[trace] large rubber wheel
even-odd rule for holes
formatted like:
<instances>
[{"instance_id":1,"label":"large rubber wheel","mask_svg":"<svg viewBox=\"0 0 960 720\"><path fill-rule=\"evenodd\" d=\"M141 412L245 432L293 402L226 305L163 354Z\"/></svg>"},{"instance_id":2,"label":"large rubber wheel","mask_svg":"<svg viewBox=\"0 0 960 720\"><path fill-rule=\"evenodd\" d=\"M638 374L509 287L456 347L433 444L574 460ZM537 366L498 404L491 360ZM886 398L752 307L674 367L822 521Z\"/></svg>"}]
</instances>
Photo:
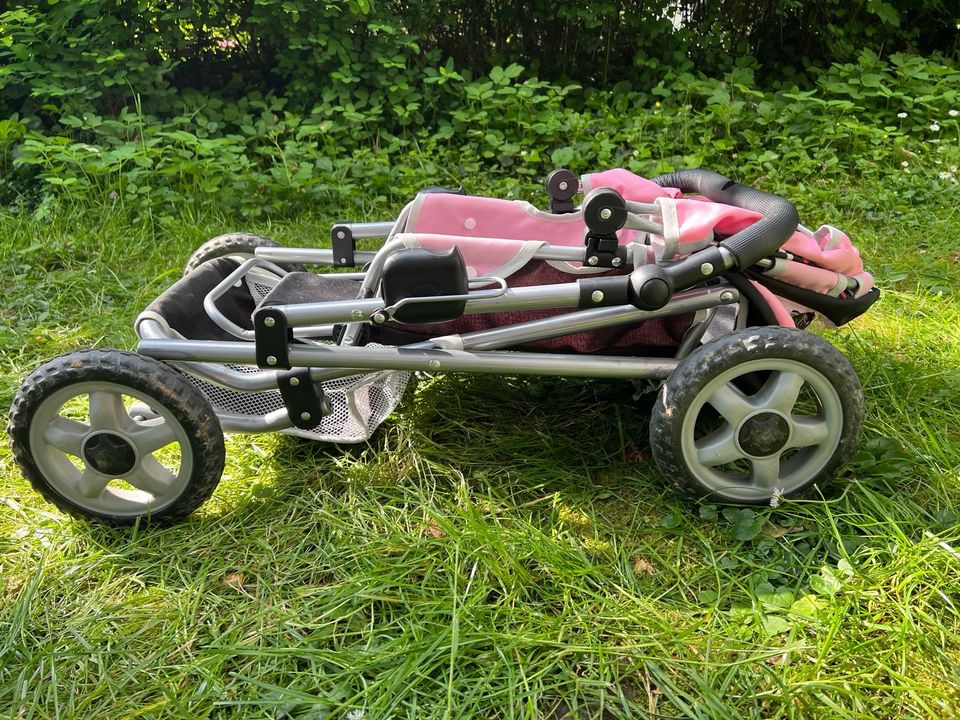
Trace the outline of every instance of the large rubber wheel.
<instances>
[{"instance_id":1,"label":"large rubber wheel","mask_svg":"<svg viewBox=\"0 0 960 720\"><path fill-rule=\"evenodd\" d=\"M183 274L186 275L208 260L223 257L234 257L241 261L254 257L256 248L270 248L281 247L280 244L268 238L248 233L230 233L214 237L201 245L190 257L185 266ZM293 263L274 263L288 272L304 271L304 265Z\"/></svg>"},{"instance_id":2,"label":"large rubber wheel","mask_svg":"<svg viewBox=\"0 0 960 720\"><path fill-rule=\"evenodd\" d=\"M840 352L825 340L804 331L774 327L743 329L702 346L683 359L661 389L651 417L650 438L653 456L662 474L684 494L700 499L741 504L767 504L775 497L797 497L816 484L825 485L857 449L864 415L863 395L856 373Z\"/></svg>"},{"instance_id":3,"label":"large rubber wheel","mask_svg":"<svg viewBox=\"0 0 960 720\"><path fill-rule=\"evenodd\" d=\"M115 525L130 525L138 520L163 523L185 517L210 497L221 478L225 457L223 434L213 409L202 393L180 374L157 360L136 354L112 350L90 350L63 355L46 362L25 379L14 398L9 417L8 431L15 461L35 489L58 508L74 516Z\"/></svg>"}]
</instances>

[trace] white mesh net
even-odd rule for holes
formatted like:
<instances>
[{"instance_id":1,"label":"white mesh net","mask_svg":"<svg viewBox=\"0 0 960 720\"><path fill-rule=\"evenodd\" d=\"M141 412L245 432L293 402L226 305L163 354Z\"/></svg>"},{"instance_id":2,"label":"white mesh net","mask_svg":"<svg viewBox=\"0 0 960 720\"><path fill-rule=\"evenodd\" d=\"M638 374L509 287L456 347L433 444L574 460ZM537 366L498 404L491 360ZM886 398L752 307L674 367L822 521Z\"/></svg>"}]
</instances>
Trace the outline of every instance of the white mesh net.
<instances>
[{"instance_id":1,"label":"white mesh net","mask_svg":"<svg viewBox=\"0 0 960 720\"><path fill-rule=\"evenodd\" d=\"M366 441L396 407L410 378L410 373L387 370L326 381L321 385L333 411L311 430L290 428L281 432L311 439L328 442L353 443ZM188 379L203 392L218 413L235 416L262 417L285 406L278 390L249 393L228 389L189 374ZM258 372L256 368L237 365L226 365L232 370L245 373Z\"/></svg>"}]
</instances>

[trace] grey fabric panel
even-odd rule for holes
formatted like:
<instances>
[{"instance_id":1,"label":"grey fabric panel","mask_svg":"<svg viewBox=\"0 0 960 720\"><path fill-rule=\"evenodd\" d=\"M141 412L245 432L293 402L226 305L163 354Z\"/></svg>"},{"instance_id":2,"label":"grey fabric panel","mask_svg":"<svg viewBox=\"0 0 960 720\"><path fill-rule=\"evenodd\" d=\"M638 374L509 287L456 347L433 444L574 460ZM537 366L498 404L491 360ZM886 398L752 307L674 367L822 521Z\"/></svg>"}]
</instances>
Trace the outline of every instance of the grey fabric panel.
<instances>
[{"instance_id":1,"label":"grey fabric panel","mask_svg":"<svg viewBox=\"0 0 960 720\"><path fill-rule=\"evenodd\" d=\"M240 265L233 259L225 257L207 261L173 284L145 309L163 317L171 328L187 338L201 340L220 340L235 339L213 322L203 310L203 303L207 294ZM246 329L252 329L251 314L256 306L245 286L231 288L218 302L217 306L229 320Z\"/></svg>"},{"instance_id":2,"label":"grey fabric panel","mask_svg":"<svg viewBox=\"0 0 960 720\"><path fill-rule=\"evenodd\" d=\"M321 277L309 272L293 272L287 274L271 291L261 302L259 306L270 306L291 304L310 303L354 299L358 296L361 285L355 280Z\"/></svg>"}]
</instances>

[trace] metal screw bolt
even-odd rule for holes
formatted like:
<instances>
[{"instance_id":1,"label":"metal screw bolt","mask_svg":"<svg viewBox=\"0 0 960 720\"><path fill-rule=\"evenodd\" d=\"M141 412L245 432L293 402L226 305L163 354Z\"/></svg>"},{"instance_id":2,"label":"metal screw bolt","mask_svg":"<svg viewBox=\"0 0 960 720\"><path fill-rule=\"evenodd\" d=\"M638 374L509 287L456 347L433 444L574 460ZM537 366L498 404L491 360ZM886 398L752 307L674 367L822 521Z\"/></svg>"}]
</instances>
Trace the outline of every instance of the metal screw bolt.
<instances>
[{"instance_id":1,"label":"metal screw bolt","mask_svg":"<svg viewBox=\"0 0 960 720\"><path fill-rule=\"evenodd\" d=\"M341 230L342 231L338 231L337 235L338 239L344 239L346 238L346 234L345 232Z\"/></svg>"},{"instance_id":2,"label":"metal screw bolt","mask_svg":"<svg viewBox=\"0 0 960 720\"><path fill-rule=\"evenodd\" d=\"M708 276L712 274L714 270L714 266L711 263L707 262L700 266L701 275Z\"/></svg>"},{"instance_id":3,"label":"metal screw bolt","mask_svg":"<svg viewBox=\"0 0 960 720\"><path fill-rule=\"evenodd\" d=\"M278 361L276 357L271 355L266 358L266 360L267 364L271 366L276 365Z\"/></svg>"},{"instance_id":4,"label":"metal screw bolt","mask_svg":"<svg viewBox=\"0 0 960 720\"><path fill-rule=\"evenodd\" d=\"M591 300L596 303L601 302L604 298L604 294L601 290L596 290L591 293Z\"/></svg>"},{"instance_id":5,"label":"metal screw bolt","mask_svg":"<svg viewBox=\"0 0 960 720\"><path fill-rule=\"evenodd\" d=\"M305 411L300 414L300 418L305 421L309 421L311 418L311 414Z\"/></svg>"},{"instance_id":6,"label":"metal screw bolt","mask_svg":"<svg viewBox=\"0 0 960 720\"><path fill-rule=\"evenodd\" d=\"M558 184L558 186L560 190L565 191L568 187L568 183L567 181L563 181Z\"/></svg>"},{"instance_id":7,"label":"metal screw bolt","mask_svg":"<svg viewBox=\"0 0 960 720\"><path fill-rule=\"evenodd\" d=\"M347 262L345 257L341 257L339 260L341 264L346 264L346 262Z\"/></svg>"},{"instance_id":8,"label":"metal screw bolt","mask_svg":"<svg viewBox=\"0 0 960 720\"><path fill-rule=\"evenodd\" d=\"M386 322L387 318L383 312L378 311L371 316L371 319L373 323L380 325Z\"/></svg>"},{"instance_id":9,"label":"metal screw bolt","mask_svg":"<svg viewBox=\"0 0 960 720\"><path fill-rule=\"evenodd\" d=\"M274 327L276 322L274 317L266 317L264 320L264 325L267 327Z\"/></svg>"},{"instance_id":10,"label":"metal screw bolt","mask_svg":"<svg viewBox=\"0 0 960 720\"><path fill-rule=\"evenodd\" d=\"M295 387L299 386L300 382L298 378L296 377L292 377L289 381L289 385L293 387Z\"/></svg>"},{"instance_id":11,"label":"metal screw bolt","mask_svg":"<svg viewBox=\"0 0 960 720\"><path fill-rule=\"evenodd\" d=\"M611 263L613 267L618 267L622 265L622 258L618 257L614 257L613 259L612 257Z\"/></svg>"},{"instance_id":12,"label":"metal screw bolt","mask_svg":"<svg viewBox=\"0 0 960 720\"><path fill-rule=\"evenodd\" d=\"M436 370L440 369L441 364L439 360L434 359L429 361L428 364L430 368Z\"/></svg>"},{"instance_id":13,"label":"metal screw bolt","mask_svg":"<svg viewBox=\"0 0 960 720\"><path fill-rule=\"evenodd\" d=\"M725 291L720 294L720 298L721 302L731 302L734 297L733 293L729 291Z\"/></svg>"},{"instance_id":14,"label":"metal screw bolt","mask_svg":"<svg viewBox=\"0 0 960 720\"><path fill-rule=\"evenodd\" d=\"M592 266L596 266L599 262L599 258L596 256L592 256L587 259L587 263Z\"/></svg>"},{"instance_id":15,"label":"metal screw bolt","mask_svg":"<svg viewBox=\"0 0 960 720\"><path fill-rule=\"evenodd\" d=\"M604 220L609 220L612 216L612 210L609 208L603 208L599 214L600 218Z\"/></svg>"},{"instance_id":16,"label":"metal screw bolt","mask_svg":"<svg viewBox=\"0 0 960 720\"><path fill-rule=\"evenodd\" d=\"M361 320L364 318L364 314L361 309L356 309L351 312L351 316L353 320Z\"/></svg>"}]
</instances>

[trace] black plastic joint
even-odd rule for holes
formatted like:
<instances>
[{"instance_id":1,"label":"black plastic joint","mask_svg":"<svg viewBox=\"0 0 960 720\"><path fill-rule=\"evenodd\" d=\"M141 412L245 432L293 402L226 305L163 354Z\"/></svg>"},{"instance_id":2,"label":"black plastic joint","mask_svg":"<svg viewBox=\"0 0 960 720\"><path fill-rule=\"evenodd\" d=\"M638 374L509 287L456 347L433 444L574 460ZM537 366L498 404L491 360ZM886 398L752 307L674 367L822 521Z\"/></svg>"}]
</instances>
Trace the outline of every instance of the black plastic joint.
<instances>
[{"instance_id":1,"label":"black plastic joint","mask_svg":"<svg viewBox=\"0 0 960 720\"><path fill-rule=\"evenodd\" d=\"M334 267L351 267L355 265L355 256L356 244L351 230L349 226L344 224L335 224L331 230L331 238L333 254L333 263Z\"/></svg>"},{"instance_id":2,"label":"black plastic joint","mask_svg":"<svg viewBox=\"0 0 960 720\"><path fill-rule=\"evenodd\" d=\"M289 344L292 340L292 331L289 329L286 316L277 308L268 306L255 311L253 318L255 337L255 349L257 366L263 369L290 369L289 354Z\"/></svg>"},{"instance_id":3,"label":"black plastic joint","mask_svg":"<svg viewBox=\"0 0 960 720\"><path fill-rule=\"evenodd\" d=\"M329 401L325 396L322 388L311 380L309 368L299 368L288 372L278 373L277 377L279 391L292 423L297 428L307 430L315 428L321 421L322 417L331 413L332 409Z\"/></svg>"},{"instance_id":4,"label":"black plastic joint","mask_svg":"<svg viewBox=\"0 0 960 720\"><path fill-rule=\"evenodd\" d=\"M658 310L666 305L671 299L673 292L673 285L666 269L658 265L644 265L632 272L628 277L628 295L630 303L641 310Z\"/></svg>"},{"instance_id":5,"label":"black plastic joint","mask_svg":"<svg viewBox=\"0 0 960 720\"><path fill-rule=\"evenodd\" d=\"M719 247L709 247L693 254L682 260L664 268L674 291L680 291L694 286L705 280L724 274L728 269L724 255Z\"/></svg>"},{"instance_id":6,"label":"black plastic joint","mask_svg":"<svg viewBox=\"0 0 960 720\"><path fill-rule=\"evenodd\" d=\"M588 233L585 238L585 246L584 263L585 267L618 268L625 267L627 259L627 248L619 245L619 240L615 234L605 235Z\"/></svg>"},{"instance_id":7,"label":"black plastic joint","mask_svg":"<svg viewBox=\"0 0 960 720\"><path fill-rule=\"evenodd\" d=\"M625 275L610 277L588 278L577 280L580 293L578 307L582 309L597 307L619 306L629 304L629 277Z\"/></svg>"}]
</instances>

